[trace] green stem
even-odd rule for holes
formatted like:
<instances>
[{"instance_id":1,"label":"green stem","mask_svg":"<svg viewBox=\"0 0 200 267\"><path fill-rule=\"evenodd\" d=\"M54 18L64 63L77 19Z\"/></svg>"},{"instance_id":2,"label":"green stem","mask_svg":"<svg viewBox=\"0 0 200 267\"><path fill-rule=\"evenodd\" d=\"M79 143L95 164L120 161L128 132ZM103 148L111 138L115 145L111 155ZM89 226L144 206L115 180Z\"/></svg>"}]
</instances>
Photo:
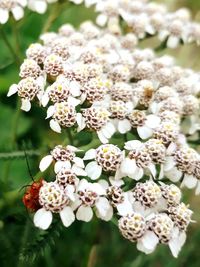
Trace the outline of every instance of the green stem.
<instances>
[{"instance_id":1,"label":"green stem","mask_svg":"<svg viewBox=\"0 0 200 267\"><path fill-rule=\"evenodd\" d=\"M55 5L53 5L49 14L49 16L46 21L42 29L41 34L47 32L48 32L51 27L51 26L53 23L58 17L62 11L63 10L63 6L66 5L67 4L62 2L58 1ZM70 2L67 3L68 4L70 4Z\"/></svg>"},{"instance_id":2,"label":"green stem","mask_svg":"<svg viewBox=\"0 0 200 267\"><path fill-rule=\"evenodd\" d=\"M72 135L70 127L69 129L68 127L66 131L68 138L68 139L70 143L70 145L73 145L74 143L74 139Z\"/></svg>"},{"instance_id":3,"label":"green stem","mask_svg":"<svg viewBox=\"0 0 200 267\"><path fill-rule=\"evenodd\" d=\"M80 148L78 149L85 151L85 152L92 148L94 148L100 145L101 144L99 140L98 139L94 139L93 141L86 145L78 147Z\"/></svg>"},{"instance_id":4,"label":"green stem","mask_svg":"<svg viewBox=\"0 0 200 267\"><path fill-rule=\"evenodd\" d=\"M15 43L16 53L18 56L18 62L17 62L20 67L21 61L21 59L22 57L20 43L19 32L18 25L14 19L12 21L12 26L14 38Z\"/></svg>"},{"instance_id":5,"label":"green stem","mask_svg":"<svg viewBox=\"0 0 200 267\"><path fill-rule=\"evenodd\" d=\"M2 37L2 39L10 52L15 62L18 63L19 61L19 59L15 51L11 45L5 33L2 28L0 28L0 32Z\"/></svg>"},{"instance_id":6,"label":"green stem","mask_svg":"<svg viewBox=\"0 0 200 267\"><path fill-rule=\"evenodd\" d=\"M13 119L13 123L11 135L11 144L12 148L14 148L16 141L17 130L18 128L20 115L21 111L20 106L21 108L21 103L20 98L17 98L17 105L15 114Z\"/></svg>"},{"instance_id":7,"label":"green stem","mask_svg":"<svg viewBox=\"0 0 200 267\"><path fill-rule=\"evenodd\" d=\"M93 245L90 251L89 255L88 264L87 262L87 267L94 267L96 265L97 259L97 255L98 245Z\"/></svg>"},{"instance_id":8,"label":"green stem","mask_svg":"<svg viewBox=\"0 0 200 267\"><path fill-rule=\"evenodd\" d=\"M20 106L21 105L20 100L21 99L17 98L17 105L15 113L13 118L13 122L12 127L10 139L11 149L15 149L16 144L17 130L18 129L20 113L21 113ZM11 161L10 161L6 163L5 169L4 180L8 187L9 182L8 181L9 173L11 165Z\"/></svg>"},{"instance_id":9,"label":"green stem","mask_svg":"<svg viewBox=\"0 0 200 267\"><path fill-rule=\"evenodd\" d=\"M25 158L25 154L24 151L14 151L12 152L6 152L0 153L0 161L1 159L3 160L7 160L17 158ZM39 156L41 154L40 151L34 150L27 150L26 153L26 155L31 157L35 156Z\"/></svg>"}]
</instances>

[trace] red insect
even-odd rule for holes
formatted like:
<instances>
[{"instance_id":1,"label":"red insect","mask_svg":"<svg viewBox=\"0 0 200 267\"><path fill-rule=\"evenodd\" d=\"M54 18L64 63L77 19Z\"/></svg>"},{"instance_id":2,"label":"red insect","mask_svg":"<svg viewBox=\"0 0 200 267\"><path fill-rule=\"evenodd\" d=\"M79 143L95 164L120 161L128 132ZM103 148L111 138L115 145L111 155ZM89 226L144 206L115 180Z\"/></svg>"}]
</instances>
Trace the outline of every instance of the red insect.
<instances>
[{"instance_id":1,"label":"red insect","mask_svg":"<svg viewBox=\"0 0 200 267\"><path fill-rule=\"evenodd\" d=\"M38 210L41 206L39 202L39 191L42 185L43 185L44 179L43 180L42 178L37 181L35 181L27 188L22 200L24 204L29 211L34 212Z\"/></svg>"}]
</instances>

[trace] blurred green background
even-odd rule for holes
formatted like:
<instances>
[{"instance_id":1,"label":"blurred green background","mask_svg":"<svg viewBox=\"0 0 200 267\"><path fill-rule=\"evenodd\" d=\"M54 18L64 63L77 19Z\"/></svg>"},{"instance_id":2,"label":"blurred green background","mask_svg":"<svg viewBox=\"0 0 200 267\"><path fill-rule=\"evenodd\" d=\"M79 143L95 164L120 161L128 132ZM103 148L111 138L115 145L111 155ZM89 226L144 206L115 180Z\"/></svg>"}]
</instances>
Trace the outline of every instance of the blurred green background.
<instances>
[{"instance_id":1,"label":"blurred green background","mask_svg":"<svg viewBox=\"0 0 200 267\"><path fill-rule=\"evenodd\" d=\"M19 104L16 96L6 98L7 91L10 85L19 81L19 66L13 58L3 39L5 36L17 52L20 60L24 58L26 49L30 43L37 41L39 36L46 24L49 17L53 15L55 20L49 30L57 30L60 25L68 22L77 27L83 20L95 19L95 15L92 9L87 9L82 5L78 6L70 5L63 6L62 10L57 10L56 4L50 6L47 13L41 15L27 11L23 20L17 23L11 19L6 25L0 27L1 34L0 41L0 267L12 266L23 267L28 266L69 267L141 267L146 266L183 267L187 266L194 267L200 267L199 251L200 237L200 229L199 198L194 196L192 191L184 190L184 202L191 203L191 207L194 211L194 218L198 222L191 225L188 232L188 239L177 260L172 257L167 247L161 245L153 254L147 256L137 251L135 245L122 238L115 225L97 220L87 223L76 222L69 228L64 228L58 218L48 231L41 231L35 228L30 217L22 203L21 198L24 191L19 189L32 182L24 156L23 149L27 151L32 174L36 175L38 171L38 163L41 156L47 152L49 147L52 147L65 137L65 133L58 135L49 130L48 122L44 120L46 112L34 105L30 113L26 113L19 110ZM176 56L178 64L187 67L191 67L199 71L200 67L199 58L200 49L194 45L187 45L173 51L167 50L161 52ZM178 7L185 6L191 9L194 19L200 22L200 0L174 1L164 1L172 11ZM141 42L141 47L155 46L156 39ZM85 134L82 139L83 144L87 144L92 137ZM52 172L46 172L44 176L46 180L52 180Z\"/></svg>"}]
</instances>

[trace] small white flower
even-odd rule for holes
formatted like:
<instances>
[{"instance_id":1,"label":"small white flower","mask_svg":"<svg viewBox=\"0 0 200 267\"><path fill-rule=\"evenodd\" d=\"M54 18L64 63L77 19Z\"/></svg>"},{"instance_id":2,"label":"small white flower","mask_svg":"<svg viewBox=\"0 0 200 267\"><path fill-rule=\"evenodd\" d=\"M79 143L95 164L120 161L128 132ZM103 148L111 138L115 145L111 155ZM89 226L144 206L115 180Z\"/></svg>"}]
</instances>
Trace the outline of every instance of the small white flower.
<instances>
[{"instance_id":1,"label":"small white flower","mask_svg":"<svg viewBox=\"0 0 200 267\"><path fill-rule=\"evenodd\" d=\"M95 160L87 164L85 170L86 171L88 176L93 180L95 180L99 178L102 172L102 171L111 172L115 172L115 175L117 175L119 167L122 161L124 156L122 151L116 146L111 144L105 144L107 145L102 145L100 146L96 149L91 149L87 151L83 159L84 160L86 160L95 159Z\"/></svg>"},{"instance_id":2,"label":"small white flower","mask_svg":"<svg viewBox=\"0 0 200 267\"><path fill-rule=\"evenodd\" d=\"M130 151L127 157L125 157L121 164L120 169L120 174L118 178L122 177L127 176L137 181L141 179L143 176L145 172L146 172L150 174L154 177L155 177L156 173L155 165L153 164L152 160L148 151L145 147L144 144L137 140L132 140L134 141L129 141L125 143L125 149L130 150Z\"/></svg>"},{"instance_id":3,"label":"small white flower","mask_svg":"<svg viewBox=\"0 0 200 267\"><path fill-rule=\"evenodd\" d=\"M28 77L23 79L17 84L15 84L11 85L7 94L8 97L16 93L17 93L19 97L20 97L22 102L21 109L27 112L31 109L31 101L34 100L37 96L38 100L40 100L40 96L43 94L44 86L44 80L40 77L39 76L36 80L32 77Z\"/></svg>"},{"instance_id":4,"label":"small white flower","mask_svg":"<svg viewBox=\"0 0 200 267\"><path fill-rule=\"evenodd\" d=\"M108 143L109 140L114 133L115 132L115 128L111 122L109 118L110 114L110 112L108 112L106 108L95 106L97 107L91 107L82 111L82 115L81 113L77 113L77 118L76 116L78 127L78 131L79 131L83 130L86 126L88 128L96 131L98 136L100 140L103 144Z\"/></svg>"},{"instance_id":5,"label":"small white flower","mask_svg":"<svg viewBox=\"0 0 200 267\"><path fill-rule=\"evenodd\" d=\"M163 175L170 179L171 181L176 182L177 182L183 177L182 181L181 186L185 186L190 189L194 188L199 186L199 182L195 174L198 176L199 175L195 173L197 169L195 167L198 160L198 155L196 151L186 146L179 149L177 149L173 156L170 156L166 157L166 160L164 164L163 169L164 172L161 178L163 177Z\"/></svg>"},{"instance_id":6,"label":"small white flower","mask_svg":"<svg viewBox=\"0 0 200 267\"><path fill-rule=\"evenodd\" d=\"M69 199L65 191L55 182L51 182L49 183L44 183L40 189L39 194L39 202L42 207L38 210L37 211L34 216L34 222L35 226L36 226L44 230L45 230L49 227L51 223L53 218L52 213L59 213L64 226L67 227L71 225L75 219L75 216L72 209L69 205Z\"/></svg>"},{"instance_id":7,"label":"small white flower","mask_svg":"<svg viewBox=\"0 0 200 267\"><path fill-rule=\"evenodd\" d=\"M122 180L116 180L111 177L110 176L109 182L110 180L111 186L109 186L109 184L107 181L103 180L99 180L99 183L103 186L106 191L108 200L113 208L113 209L117 209L118 214L122 216L124 216L128 214L131 214L133 210L131 202L131 196L130 192L124 192L121 188L120 186L124 184Z\"/></svg>"},{"instance_id":8,"label":"small white flower","mask_svg":"<svg viewBox=\"0 0 200 267\"><path fill-rule=\"evenodd\" d=\"M74 102L70 103L68 98L68 100L66 103L66 101L58 103L56 103L53 105L49 106L48 110L47 111L47 115L46 119L47 119L51 117L53 118L50 121L50 128L54 131L58 133L61 133L61 126L65 128L68 128L73 126L76 122L76 116L77 116L74 104Z\"/></svg>"},{"instance_id":9,"label":"small white flower","mask_svg":"<svg viewBox=\"0 0 200 267\"><path fill-rule=\"evenodd\" d=\"M96 209L95 211L97 216L102 219L107 221L111 219L112 217L112 208L109 203L109 202L106 197L105 198L106 193L105 189L98 183L89 183L86 179L82 179L79 184L77 188L77 197L73 206L75 210L77 207L76 217L78 220L82 220L83 221L88 222L92 219L93 215L93 209L91 208L95 207Z\"/></svg>"},{"instance_id":10,"label":"small white flower","mask_svg":"<svg viewBox=\"0 0 200 267\"><path fill-rule=\"evenodd\" d=\"M67 169L71 169L77 176L86 176L87 174L84 170L84 164L83 159L79 158L74 154L80 150L75 147L69 145L65 147L58 145L51 152L51 154L46 156L42 158L39 165L40 171L44 171L50 166L53 161L55 161L54 169L55 173L58 173L63 167Z\"/></svg>"},{"instance_id":11,"label":"small white flower","mask_svg":"<svg viewBox=\"0 0 200 267\"><path fill-rule=\"evenodd\" d=\"M80 95L80 87L76 87L78 86L73 81L71 82L62 75L59 75L54 83L45 90L45 92L42 97L42 105L45 107L48 103L50 99L53 103L67 101L71 104L75 106L78 106L76 105L80 104L80 100L74 98Z\"/></svg>"},{"instance_id":12,"label":"small white flower","mask_svg":"<svg viewBox=\"0 0 200 267\"><path fill-rule=\"evenodd\" d=\"M144 120L144 125L137 127L137 131L140 138L142 139L146 139L152 136L154 131L154 129L155 129L159 126L160 122L160 118L158 116L151 114L149 115L147 115L145 121Z\"/></svg>"}]
</instances>

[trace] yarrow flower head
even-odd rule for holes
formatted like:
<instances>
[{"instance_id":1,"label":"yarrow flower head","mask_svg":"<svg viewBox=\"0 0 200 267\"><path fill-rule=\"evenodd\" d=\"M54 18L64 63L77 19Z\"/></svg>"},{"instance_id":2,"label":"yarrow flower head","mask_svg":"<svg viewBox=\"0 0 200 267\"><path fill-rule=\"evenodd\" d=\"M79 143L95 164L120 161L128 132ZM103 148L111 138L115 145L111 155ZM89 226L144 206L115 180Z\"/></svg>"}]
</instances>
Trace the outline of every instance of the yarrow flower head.
<instances>
[{"instance_id":1,"label":"yarrow flower head","mask_svg":"<svg viewBox=\"0 0 200 267\"><path fill-rule=\"evenodd\" d=\"M100 146L96 149L92 149L88 151L87 151L83 159L86 160L96 159L86 165L86 171L88 176L93 180L95 180L99 178L102 172L102 171L109 172L117 172L122 161L124 156L122 151L116 146L111 144L105 144L107 145L102 145Z\"/></svg>"},{"instance_id":2,"label":"yarrow flower head","mask_svg":"<svg viewBox=\"0 0 200 267\"><path fill-rule=\"evenodd\" d=\"M48 184L46 181L40 189L39 194L39 202L42 208L38 210L37 211L34 216L34 224L38 227L44 230L45 230L49 227L51 223L53 218L52 213L59 213L61 219L65 227L67 227L71 225L71 224L75 219L75 217L72 209L69 205L69 201L70 201L67 195L63 189L55 182L49 182Z\"/></svg>"},{"instance_id":3,"label":"yarrow flower head","mask_svg":"<svg viewBox=\"0 0 200 267\"><path fill-rule=\"evenodd\" d=\"M62 168L71 169L74 173L78 175L85 176L86 174L84 170L84 164L83 160L79 157L76 156L76 152L80 151L79 149L71 145L65 146L57 145L52 151L51 149L50 155L45 156L40 162L40 163L39 167L41 171L45 171L50 165L50 164L54 162L55 163L54 167L55 173L58 173Z\"/></svg>"},{"instance_id":4,"label":"yarrow flower head","mask_svg":"<svg viewBox=\"0 0 200 267\"><path fill-rule=\"evenodd\" d=\"M40 37L40 41L29 46L26 52L26 58L21 65L19 73L20 81L9 88L8 97L15 93L21 98L22 110L29 111L33 102L46 111L50 129L61 138L67 135L63 141L55 145L56 139L52 141L55 146L48 154L41 159L38 169L46 175L46 169L53 165L55 180L51 181L40 180L35 182L27 189L23 199L24 204L30 211L35 212L34 219L35 226L45 230L51 225L55 212L59 215L64 226L69 227L76 219L87 222L91 221L94 215L105 221L110 221L113 217L118 220L118 228L123 237L137 244L137 249L147 254L152 253L160 243L168 246L176 258L185 241L187 228L192 220L192 212L187 205L181 202L182 194L178 185L196 189L196 193L200 193L200 160L199 153L188 145L191 140L197 140L198 132L200 128L199 111L200 75L192 70L176 66L174 58L166 55L158 57L153 49L139 49L137 45L140 39L157 34L160 39L169 47L175 48L182 42L197 41L197 37L192 37L190 29L194 26L186 12L168 13L162 5L141 1L93 1L70 1L76 4L83 2L88 6L94 5L97 12L97 23L106 26L103 30L89 21L83 22L77 30L71 24L64 24L55 32L43 33ZM46 12L47 4L55 1L28 1L28 7L40 13ZM124 20L131 32L126 34L120 27L120 20ZM168 178L168 182L164 183L162 178ZM11 6L8 12L13 12ZM53 175L49 170L48 175ZM169 180L177 184L171 184Z\"/></svg>"}]
</instances>

